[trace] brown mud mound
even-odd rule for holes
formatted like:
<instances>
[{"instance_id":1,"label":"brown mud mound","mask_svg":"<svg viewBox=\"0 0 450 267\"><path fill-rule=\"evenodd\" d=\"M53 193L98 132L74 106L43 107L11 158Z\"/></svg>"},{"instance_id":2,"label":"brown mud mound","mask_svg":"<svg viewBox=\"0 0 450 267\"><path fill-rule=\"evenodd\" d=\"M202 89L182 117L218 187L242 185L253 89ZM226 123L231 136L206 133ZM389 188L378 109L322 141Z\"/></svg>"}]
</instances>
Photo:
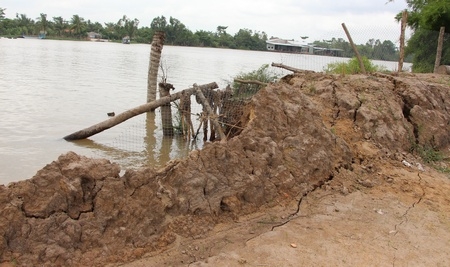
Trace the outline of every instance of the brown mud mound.
<instances>
[{"instance_id":1,"label":"brown mud mound","mask_svg":"<svg viewBox=\"0 0 450 267\"><path fill-rule=\"evenodd\" d=\"M295 220L302 231L330 223L322 215L342 211L337 221L358 221L355 209L362 210L352 199L358 200L359 194L396 197L396 189L404 189L405 198L416 204L425 202L424 186L433 184L433 176L422 174L423 180L409 180L394 170L405 167L401 162L419 162L408 152L425 146L443 150L449 147L450 95L450 79L445 76L393 76L381 74L369 76L332 76L312 73L291 75L259 92L244 110L243 121L246 126L241 134L224 143L210 143L200 151L193 151L186 159L173 161L160 170L149 168L126 172L122 177L118 166L105 160L88 159L69 152L41 170L31 179L0 188L0 260L7 264L28 266L41 265L89 266L132 261L145 255L151 256L140 263L144 266L179 265L191 263L222 266L251 263L252 259L241 252L218 253L238 248L240 244L247 244L248 255L259 255L250 247L256 236L271 244L269 234L284 230ZM449 197L436 189L434 196L439 196L439 205L433 205L433 213L448 211ZM311 232L308 238L316 238L315 243L334 235ZM298 212L303 205L312 206L309 217L302 218ZM398 207L389 212L402 214L403 202L397 199ZM291 248L316 249L303 244L291 244ZM337 202L332 207L320 205L320 201ZM374 219L369 216L364 221L367 228ZM358 230L353 229L346 237L358 235ZM341 232L346 223L340 223L335 230ZM410 169L418 178L416 165ZM266 261L261 264L277 265L274 261ZM333 227L320 227L333 232ZM436 183L446 183L444 178ZM448 219L444 212L442 220ZM224 231L235 236L227 236Z\"/></svg>"}]
</instances>

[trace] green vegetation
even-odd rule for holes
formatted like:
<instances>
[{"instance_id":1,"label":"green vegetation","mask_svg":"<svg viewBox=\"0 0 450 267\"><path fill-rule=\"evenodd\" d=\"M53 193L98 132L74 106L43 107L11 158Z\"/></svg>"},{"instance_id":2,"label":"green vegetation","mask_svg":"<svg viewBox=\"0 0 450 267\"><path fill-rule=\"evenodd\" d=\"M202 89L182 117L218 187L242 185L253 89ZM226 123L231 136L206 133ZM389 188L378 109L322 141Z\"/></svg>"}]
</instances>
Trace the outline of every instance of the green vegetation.
<instances>
[{"instance_id":1,"label":"green vegetation","mask_svg":"<svg viewBox=\"0 0 450 267\"><path fill-rule=\"evenodd\" d=\"M246 73L241 72L241 73L234 77L234 81L232 82L233 92L233 96L237 98L247 97L253 95L257 92L262 88L268 83L273 82L279 79L279 75L269 69L269 64L263 64L259 69ZM263 84L249 83L244 83L238 82L235 80L256 81Z\"/></svg>"},{"instance_id":2,"label":"green vegetation","mask_svg":"<svg viewBox=\"0 0 450 267\"><path fill-rule=\"evenodd\" d=\"M227 26L219 25L215 31L209 31L199 30L195 32L190 31L182 22L173 17L159 16L153 19L149 26L139 27L139 20L129 18L125 15L116 22L99 23L86 20L78 15L74 15L68 20L59 16L50 19L43 12L35 21L24 14L17 14L14 19L6 18L6 8L0 8L0 36L19 37L23 35L38 35L44 33L48 39L69 39L86 40L89 32L97 33L99 38L120 42L124 36L129 36L136 43L150 43L155 32L160 30L166 33L165 43L169 45L186 46L209 47L265 51L268 37L264 31L255 31L248 29L240 29L236 34L232 35L227 32ZM395 46L391 41L383 41L371 39L365 44L357 45L363 55L371 59L386 60L396 60L398 56ZM355 56L349 43L341 38L331 38L330 40L314 41L313 44L320 47L342 49L344 58Z\"/></svg>"},{"instance_id":3,"label":"green vegetation","mask_svg":"<svg viewBox=\"0 0 450 267\"><path fill-rule=\"evenodd\" d=\"M86 39L89 32L97 32L99 37L112 41L121 41L123 37L128 36L136 43L150 43L155 32L159 30L166 32L165 43L171 45L209 47L254 50L266 50L267 33L245 29L240 29L236 34L232 35L227 32L227 26L219 25L216 31L208 31L200 30L193 32L180 21L173 17L160 16L153 19L149 26L139 27L139 19L128 19L125 15L116 22L99 23L86 20L78 15L74 15L69 20L59 17L47 18L46 14L42 13L34 20L23 14L16 14L14 19L7 18L7 8L0 8L0 36L17 37L24 35L37 35L45 33L46 38L57 39ZM408 24L413 33L407 44L405 62L413 62L413 72L433 72L439 30L441 26L445 27L447 34L444 41L444 46L441 64L450 66L450 0L406 0L408 7ZM361 55L370 59L394 61L398 59L398 52L394 43L389 40L381 40L371 38L364 44L358 44L357 47ZM341 49L343 57L353 57L354 53L349 43L342 38L332 38L328 40L315 41L311 44L324 48ZM396 16L397 20L401 21L401 12ZM341 71L343 66L337 66ZM347 72L354 73L352 69Z\"/></svg>"},{"instance_id":4,"label":"green vegetation","mask_svg":"<svg viewBox=\"0 0 450 267\"><path fill-rule=\"evenodd\" d=\"M241 29L233 36L226 32L227 26L218 26L216 32L204 31L198 31L194 33L187 28L182 22L175 18L171 17L167 20L165 16L160 16L153 19L149 27L139 27L139 20L129 18L125 15L116 22L108 22L103 25L98 22L93 22L85 19L78 15L73 15L71 19L67 20L61 17L53 17L52 20L47 19L47 15L43 13L35 20L24 14L17 14L13 20L5 17L6 8L0 8L0 36L15 37L20 37L24 35L41 35L45 34L46 38L53 39L79 39L83 40L88 38L88 33L93 32L96 38L106 39L110 41L121 41L123 37L127 36L135 42L140 43L150 43L152 39L153 35L156 31L164 31L166 35L165 43L169 45L209 47L214 47L238 49L253 50L266 50L267 33L255 31L247 29Z\"/></svg>"},{"instance_id":5,"label":"green vegetation","mask_svg":"<svg viewBox=\"0 0 450 267\"><path fill-rule=\"evenodd\" d=\"M395 61L399 59L399 54L393 42L389 40L385 40L382 42L378 39L370 39L364 44L357 45L357 49L361 55L371 59L378 60ZM313 44L320 47L335 49L339 49L343 50L343 57L351 57L355 56L354 52L349 42L348 42L341 38L333 38L330 40L314 41Z\"/></svg>"},{"instance_id":6,"label":"green vegetation","mask_svg":"<svg viewBox=\"0 0 450 267\"><path fill-rule=\"evenodd\" d=\"M444 157L442 153L438 150L433 147L434 146L429 145L421 146L417 145L414 149L424 161L424 162L428 163L432 163L440 161L444 159Z\"/></svg>"},{"instance_id":7,"label":"green vegetation","mask_svg":"<svg viewBox=\"0 0 450 267\"><path fill-rule=\"evenodd\" d=\"M450 30L450 0L406 0L408 7L408 26L414 31L408 42L405 53L412 57L413 67L413 72L433 72L437 45L438 41L438 34L441 27L445 27L446 36L444 38L443 52L442 54L441 65L450 65L450 40L449 36ZM401 20L402 14L400 13L395 17L399 21Z\"/></svg>"},{"instance_id":8,"label":"green vegetation","mask_svg":"<svg viewBox=\"0 0 450 267\"><path fill-rule=\"evenodd\" d=\"M324 69L325 73L346 74L354 74L361 73L361 71L359 63L357 58L353 56L353 58L346 62L339 62L329 63ZM366 72L372 73L371 72L385 71L385 68L377 65L375 65L366 57L362 57L363 62Z\"/></svg>"},{"instance_id":9,"label":"green vegetation","mask_svg":"<svg viewBox=\"0 0 450 267\"><path fill-rule=\"evenodd\" d=\"M441 173L450 174L450 168L447 162L448 158L445 156L443 152L442 152L433 145L431 144L422 145L415 143L410 147L410 152L413 153L417 153L423 160L423 161L431 166Z\"/></svg>"}]
</instances>

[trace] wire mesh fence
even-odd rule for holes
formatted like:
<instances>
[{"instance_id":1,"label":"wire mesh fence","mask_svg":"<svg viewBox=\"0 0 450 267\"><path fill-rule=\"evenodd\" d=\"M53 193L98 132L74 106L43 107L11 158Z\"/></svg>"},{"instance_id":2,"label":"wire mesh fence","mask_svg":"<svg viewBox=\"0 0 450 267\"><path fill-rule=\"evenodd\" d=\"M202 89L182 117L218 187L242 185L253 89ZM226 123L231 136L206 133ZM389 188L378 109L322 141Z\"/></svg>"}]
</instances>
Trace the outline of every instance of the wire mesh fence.
<instances>
[{"instance_id":1,"label":"wire mesh fence","mask_svg":"<svg viewBox=\"0 0 450 267\"><path fill-rule=\"evenodd\" d=\"M241 118L243 114L243 108L260 87L250 85L233 90L230 86L222 89L209 89L201 90L207 104L213 112L208 114L197 94L187 94L165 106L163 106L136 119L133 124L123 129L120 134L111 141L104 144L95 144L94 148L99 156L106 157L126 167L134 167L151 166L160 167L170 160L186 156L192 149L201 149L205 142L219 141L223 136L230 138L240 133L243 129ZM220 128L214 126L214 119Z\"/></svg>"},{"instance_id":2,"label":"wire mesh fence","mask_svg":"<svg viewBox=\"0 0 450 267\"><path fill-rule=\"evenodd\" d=\"M242 119L244 107L261 86L249 84L234 87L229 86L210 90L201 90L207 102L203 103L196 94L187 94L175 101L159 108L138 120L135 125L129 127L125 130L110 143L106 144L100 153L119 162L126 167L155 166L161 166L171 159L185 157L192 149L201 149L205 142L221 140L221 133L228 138L233 137L243 130ZM328 65L337 62L346 62L356 54L342 29L337 29L307 43L313 50L308 49L306 53L281 53L261 52L267 59L266 64L276 61L300 69L318 71L325 71ZM384 70L393 71L398 71L400 39L400 26L396 29L381 29L369 32L353 32L350 25L349 29L358 50L361 55L371 60L374 64L382 66ZM427 47L428 54L437 50L437 32L423 32L429 42L421 44ZM410 53L405 59L403 71L411 71L413 57L420 57L420 54ZM408 43L416 40L411 37L411 32L407 32L406 38ZM446 33L444 43L448 47L449 35ZM327 51L339 51L339 53L327 54ZM444 58L448 57L448 49L444 53ZM205 104L209 106L210 112L205 109ZM214 126L214 122L220 125L219 129Z\"/></svg>"}]
</instances>

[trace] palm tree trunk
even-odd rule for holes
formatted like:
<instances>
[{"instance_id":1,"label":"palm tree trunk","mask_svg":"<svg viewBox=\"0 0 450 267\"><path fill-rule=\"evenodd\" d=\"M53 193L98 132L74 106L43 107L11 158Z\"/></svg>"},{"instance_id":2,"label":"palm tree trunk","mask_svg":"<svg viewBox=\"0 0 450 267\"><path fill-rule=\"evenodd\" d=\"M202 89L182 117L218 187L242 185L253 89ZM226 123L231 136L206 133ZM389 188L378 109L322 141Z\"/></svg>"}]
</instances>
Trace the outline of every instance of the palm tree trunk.
<instances>
[{"instance_id":1,"label":"palm tree trunk","mask_svg":"<svg viewBox=\"0 0 450 267\"><path fill-rule=\"evenodd\" d=\"M161 54L165 38L165 33L162 31L158 31L154 34L152 42L150 58L148 75L147 94L147 103L151 102L156 100L157 82L158 70L160 62Z\"/></svg>"}]
</instances>

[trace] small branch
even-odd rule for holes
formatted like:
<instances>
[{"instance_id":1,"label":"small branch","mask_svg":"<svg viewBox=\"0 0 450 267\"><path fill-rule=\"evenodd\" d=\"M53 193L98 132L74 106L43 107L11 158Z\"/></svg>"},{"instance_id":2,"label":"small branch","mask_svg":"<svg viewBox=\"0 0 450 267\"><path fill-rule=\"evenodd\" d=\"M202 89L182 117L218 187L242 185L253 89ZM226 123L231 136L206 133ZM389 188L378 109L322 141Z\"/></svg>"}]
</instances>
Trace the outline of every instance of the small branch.
<instances>
[{"instance_id":1,"label":"small branch","mask_svg":"<svg viewBox=\"0 0 450 267\"><path fill-rule=\"evenodd\" d=\"M282 68L293 72L296 73L314 73L314 71L305 70L299 69L289 66L279 63L272 63L271 66L274 67Z\"/></svg>"},{"instance_id":2,"label":"small branch","mask_svg":"<svg viewBox=\"0 0 450 267\"><path fill-rule=\"evenodd\" d=\"M196 84L194 84L193 87L195 91L195 93L198 97L199 98L204 109L208 115L216 131L219 132L219 135L221 139L221 143L226 142L226 137L218 121L216 115L215 117L212 109L201 90L201 88Z\"/></svg>"},{"instance_id":3,"label":"small branch","mask_svg":"<svg viewBox=\"0 0 450 267\"><path fill-rule=\"evenodd\" d=\"M263 86L267 86L268 84L269 83L265 83L257 80L246 80L238 79L234 79L234 82L236 82L248 84L254 84Z\"/></svg>"}]
</instances>

